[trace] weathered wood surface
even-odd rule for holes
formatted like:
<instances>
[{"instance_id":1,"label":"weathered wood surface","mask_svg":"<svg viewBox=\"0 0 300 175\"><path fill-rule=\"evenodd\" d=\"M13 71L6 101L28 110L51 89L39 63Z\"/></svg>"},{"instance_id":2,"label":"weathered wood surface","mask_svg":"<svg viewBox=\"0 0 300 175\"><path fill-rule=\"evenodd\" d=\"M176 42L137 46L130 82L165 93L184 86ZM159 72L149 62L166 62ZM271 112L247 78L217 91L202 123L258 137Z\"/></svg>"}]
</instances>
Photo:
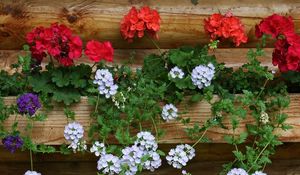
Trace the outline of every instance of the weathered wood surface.
<instances>
[{"instance_id":1,"label":"weathered wood surface","mask_svg":"<svg viewBox=\"0 0 300 175\"><path fill-rule=\"evenodd\" d=\"M249 37L249 43L240 47L256 47L256 40L254 34L254 26L263 18L274 13L291 15L295 20L296 33L300 33L300 2L295 0L282 0L272 1L250 0L239 1L239 0L214 1L208 0L199 0L199 4L195 6L188 0L174 0L170 1L164 0L104 0L100 1L92 0L54 0L50 1L46 0L0 0L0 49L20 49L24 41L25 34L33 28L37 26L47 26L54 22L64 23L69 26L86 41L91 39L104 40L110 40L115 48L155 48L146 38L129 44L121 38L119 30L120 21L123 17L133 5L137 6L148 5L158 10L162 19L159 44L162 48L172 48L183 45L206 44L210 41L203 28L203 20L213 13L230 11L235 15L241 18L242 22L245 24L246 32ZM227 43L222 47L232 47L232 44Z\"/></svg>"},{"instance_id":2,"label":"weathered wood surface","mask_svg":"<svg viewBox=\"0 0 300 175\"><path fill-rule=\"evenodd\" d=\"M95 175L97 171L97 162L95 161L73 162L75 161L61 162L52 162L45 161L41 162L34 162L34 167L36 171L40 172L44 175ZM271 165L267 166L264 172L271 175L300 175L300 162L298 159L294 160L290 159L291 160L273 160ZM191 161L185 169L189 172L194 175L218 175L222 169L222 165L228 162L225 161ZM21 162L17 161L15 162L6 162L0 163L0 171L1 175L21 175L30 168L30 162ZM165 162L163 162L163 166L154 172L146 171L143 172L142 175L160 175L181 174L181 170L177 170L170 166ZM45 154L44 157L48 157Z\"/></svg>"},{"instance_id":3,"label":"weathered wood surface","mask_svg":"<svg viewBox=\"0 0 300 175\"><path fill-rule=\"evenodd\" d=\"M64 126L68 123L63 111L64 108L60 105L55 105L54 109L47 113L48 119L43 122L35 122L32 132L32 139L37 143L42 143L50 145L59 145L66 142L63 136ZM300 142L300 128L299 124L300 120L300 113L299 109L300 103L300 94L290 94L290 101L291 99L290 107L285 111L289 117L286 123L292 125L293 129L283 132L277 132L281 135L279 140L286 142ZM211 117L211 106L206 102L202 102L192 105L186 103L188 102L184 102L178 107L179 111L188 112L180 116L184 118L190 117L191 121L190 126L192 126L196 123L202 123ZM159 142L163 144L173 144L185 142L186 143L194 143L188 137L184 131L185 126L178 122L164 122L157 126L165 129L166 133L163 138L161 138ZM246 119L241 121L240 126L234 134L230 129L214 128L208 129L206 136L214 143L224 143L224 135L238 135L246 129L246 124L254 122L253 118L249 117ZM75 111L76 115L76 121L83 125L86 131L88 130L91 120L89 116L91 111L93 110L91 106L88 105L87 98L82 97L81 102L72 106L71 109ZM18 127L22 131L26 126L27 122L26 118L17 115L16 119L19 123ZM5 121L4 125L8 128L15 122L15 116L12 116ZM5 97L5 103L10 104L15 103L16 99L15 97ZM225 120L224 125L230 128L230 121Z\"/></svg>"},{"instance_id":4,"label":"weathered wood surface","mask_svg":"<svg viewBox=\"0 0 300 175\"><path fill-rule=\"evenodd\" d=\"M81 154L81 153L64 156L57 154L40 154L33 154L34 164L34 168L38 171L42 172L43 175L73 175L77 174L94 175L96 171L96 166L97 158L91 154ZM195 175L217 175L221 170L222 164L233 160L232 151L235 150L233 146L226 144L201 144L196 147L196 152L197 156L191 161L185 169ZM300 168L299 170L300 163L299 159L300 153L300 143L286 143L283 145L279 146L276 153L272 158L273 164L266 167L266 172L271 175L296 175L300 174ZM13 155L2 148L0 148L0 171L1 175L24 174L24 172L30 168L29 156L29 152L18 152ZM176 170L170 166L164 161L161 168L153 173L145 171L142 175L159 175L180 174L180 171ZM174 145L160 145L160 149L166 152L168 152L170 148L174 148ZM293 151L291 155L291 150Z\"/></svg>"},{"instance_id":5,"label":"weathered wood surface","mask_svg":"<svg viewBox=\"0 0 300 175\"><path fill-rule=\"evenodd\" d=\"M222 62L226 63L226 66L236 68L240 67L240 66L248 61L246 57L248 49L244 48L239 48L231 49L217 49L209 53L216 56L218 62ZM117 49L114 53L114 62L118 64L128 62L131 57L132 59L132 67L135 68L143 66L143 60L145 56L154 53L159 54L158 50L154 49ZM18 59L18 55L23 55L22 51L16 50L0 50L0 68L7 71L11 71L11 64L16 63ZM263 65L268 66L271 70L275 70L278 68L272 65L272 55L273 49L269 48L265 48L265 56L259 58ZM83 63L92 65L93 64L88 58L84 57L74 61L78 64ZM49 60L45 59L44 65Z\"/></svg>"}]
</instances>

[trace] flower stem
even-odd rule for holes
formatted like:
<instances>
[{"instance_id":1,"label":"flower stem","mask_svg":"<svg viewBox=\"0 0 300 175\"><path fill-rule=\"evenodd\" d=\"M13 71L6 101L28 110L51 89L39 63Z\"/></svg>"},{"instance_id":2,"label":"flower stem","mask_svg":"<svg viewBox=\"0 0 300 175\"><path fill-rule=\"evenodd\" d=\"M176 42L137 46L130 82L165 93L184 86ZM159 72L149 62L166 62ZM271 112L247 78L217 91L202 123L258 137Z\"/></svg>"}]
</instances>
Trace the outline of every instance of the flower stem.
<instances>
[{"instance_id":1,"label":"flower stem","mask_svg":"<svg viewBox=\"0 0 300 175\"><path fill-rule=\"evenodd\" d=\"M95 62L91 68L92 70L97 64L97 62Z\"/></svg>"},{"instance_id":2,"label":"flower stem","mask_svg":"<svg viewBox=\"0 0 300 175\"><path fill-rule=\"evenodd\" d=\"M192 145L193 149L199 142L201 142L202 139L206 133L208 129L209 128L205 129L201 136L197 141L198 142L196 142Z\"/></svg>"},{"instance_id":3,"label":"flower stem","mask_svg":"<svg viewBox=\"0 0 300 175\"><path fill-rule=\"evenodd\" d=\"M100 93L98 93L96 105L94 113L95 112L96 113L98 109L99 100L100 96Z\"/></svg>"},{"instance_id":4,"label":"flower stem","mask_svg":"<svg viewBox=\"0 0 300 175\"><path fill-rule=\"evenodd\" d=\"M269 79L267 79L264 83L264 84L261 90L257 96L257 99L259 97L265 88L265 87L267 84Z\"/></svg>"},{"instance_id":5,"label":"flower stem","mask_svg":"<svg viewBox=\"0 0 300 175\"><path fill-rule=\"evenodd\" d=\"M158 140L158 132L156 124L154 119L153 118L152 116L151 119L153 123L153 125L155 130L156 140Z\"/></svg>"},{"instance_id":6,"label":"flower stem","mask_svg":"<svg viewBox=\"0 0 300 175\"><path fill-rule=\"evenodd\" d=\"M262 154L269 145L271 141L269 141L261 151L255 160L252 165L247 172L248 174L250 171L258 160Z\"/></svg>"},{"instance_id":7,"label":"flower stem","mask_svg":"<svg viewBox=\"0 0 300 175\"><path fill-rule=\"evenodd\" d=\"M147 34L146 33L147 38L153 43L155 47L159 50L160 54L162 54L162 52L160 48L156 42Z\"/></svg>"}]
</instances>

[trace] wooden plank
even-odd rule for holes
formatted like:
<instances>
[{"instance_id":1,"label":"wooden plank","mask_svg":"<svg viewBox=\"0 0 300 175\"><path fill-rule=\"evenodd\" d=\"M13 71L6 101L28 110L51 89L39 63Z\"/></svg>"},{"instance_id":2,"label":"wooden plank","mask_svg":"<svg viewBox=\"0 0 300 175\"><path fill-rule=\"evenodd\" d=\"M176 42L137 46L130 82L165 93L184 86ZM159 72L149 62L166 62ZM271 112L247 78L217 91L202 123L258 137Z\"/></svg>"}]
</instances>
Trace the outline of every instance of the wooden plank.
<instances>
[{"instance_id":1,"label":"wooden plank","mask_svg":"<svg viewBox=\"0 0 300 175\"><path fill-rule=\"evenodd\" d=\"M218 62L222 62L226 63L226 66L236 68L240 67L243 64L247 62L246 56L248 49L242 48L237 48L233 49L230 48L226 49L217 49L209 53L216 56ZM132 57L133 58L133 62L131 66L134 68L141 67L143 63L143 58L148 55L152 53L160 54L156 49L115 49L114 60L117 65L118 64L124 63ZM7 71L11 71L10 65L17 62L17 56L23 54L23 52L18 50L0 50L0 68ZM275 70L278 68L272 65L272 56L273 48L265 48L265 56L260 58L259 59L264 66L268 66L270 69ZM74 61L78 64L83 63L92 65L93 64L88 58L84 57ZM42 65L46 64L48 60L46 58ZM165 51L167 50L162 50Z\"/></svg>"},{"instance_id":2,"label":"wooden plank","mask_svg":"<svg viewBox=\"0 0 300 175\"><path fill-rule=\"evenodd\" d=\"M43 122L35 122L32 132L32 139L37 143L42 143L50 145L59 145L66 142L63 136L64 127L67 123L67 120L64 114L62 105L55 105L54 109L47 113L48 119ZM281 141L288 142L300 142L300 126L298 125L300 118L300 112L298 108L300 104L300 94L290 94L290 101L291 99L290 107L285 111L289 117L286 123L291 125L294 128L285 132L279 132ZM192 126L196 123L202 123L211 117L211 106L206 102L201 102L194 105L187 104L187 102L184 102L178 107L179 111L186 111L187 113L180 116L184 118L190 117L191 121L190 126ZM157 127L165 128L166 132L165 136L158 141L163 144L173 144L185 142L186 143L194 143L188 137L184 131L185 126L178 122L164 122ZM253 118L249 117L241 122L240 125L235 134L230 130L219 128L212 128L208 130L206 136L210 138L213 143L224 143L223 135L237 135L246 129L245 126L249 123L254 122ZM81 102L76 104L70 108L76 112L76 121L82 124L87 131L91 122L89 115L93 108L89 106L86 97L82 97ZM23 131L27 122L26 118L17 115L16 119L19 123L19 130ZM15 116L12 116L4 122L5 127L8 128L15 122ZM16 99L15 97L5 97L5 103L10 104L15 103ZM230 128L230 121L225 120L224 125ZM190 106L187 111L186 106Z\"/></svg>"},{"instance_id":3,"label":"wooden plank","mask_svg":"<svg viewBox=\"0 0 300 175\"><path fill-rule=\"evenodd\" d=\"M24 41L24 35L34 27L39 26L47 26L54 22L64 23L69 26L86 41L91 39L102 40L110 40L115 48L155 48L146 38L129 44L121 38L119 30L120 21L123 17L133 5L137 6L148 5L158 10L162 19L159 44L162 48L172 48L183 45L206 44L209 40L203 29L203 20L213 13L221 12L225 13L229 10L235 15L240 17L245 26L247 35L250 37L249 43L240 47L256 47L256 40L254 36L254 26L263 18L274 13L291 15L295 20L296 33L300 33L300 2L293 0L261 1L259 0L246 0L242 1L236 0L218 1L204 0L200 0L197 6L193 5L189 0L174 0L170 1L152 0L104 0L100 1L90 0L54 0L50 1L44 0L21 0L17 1L3 0L0 3L0 49L20 49ZM232 47L232 44L227 43L222 47ZM269 42L268 46L272 46Z\"/></svg>"},{"instance_id":4,"label":"wooden plank","mask_svg":"<svg viewBox=\"0 0 300 175\"><path fill-rule=\"evenodd\" d=\"M200 162L209 161L225 161L232 160L233 156L232 151L235 150L234 146L224 143L201 143L195 147L196 151L196 156L192 161L202 161ZM85 154L79 153L68 155L62 155L57 153L51 154L46 154L39 153L33 154L35 162L45 162L43 161L52 162L58 161L61 162L80 162L91 161L95 161L98 159L92 154ZM300 143L285 143L276 148L276 154L271 157L272 160L280 160L295 159L299 159L300 155ZM4 162L25 162L29 161L29 155L28 151L21 151L19 150L12 155L9 151L0 146L0 164ZM173 144L160 144L159 149L167 153L170 149L176 146ZM241 145L240 148L242 148L246 145ZM291 155L291 150L293 151Z\"/></svg>"},{"instance_id":5,"label":"wooden plank","mask_svg":"<svg viewBox=\"0 0 300 175\"><path fill-rule=\"evenodd\" d=\"M94 175L97 171L97 161L89 162L49 162L45 161L43 162L35 162L34 165L35 170L40 172L44 175L83 175ZM300 175L300 159L295 160L277 160L273 161L271 165L267 166L265 170L266 173L272 175ZM227 162L221 161L192 161L183 169L185 169L192 174L197 175L217 175L222 169L222 165ZM0 171L1 175L24 174L24 172L30 169L30 162L4 162L0 164ZM165 162L163 162L163 166L154 172L146 171L141 174L144 175L160 175L181 174L181 170L177 170L170 166Z\"/></svg>"}]
</instances>

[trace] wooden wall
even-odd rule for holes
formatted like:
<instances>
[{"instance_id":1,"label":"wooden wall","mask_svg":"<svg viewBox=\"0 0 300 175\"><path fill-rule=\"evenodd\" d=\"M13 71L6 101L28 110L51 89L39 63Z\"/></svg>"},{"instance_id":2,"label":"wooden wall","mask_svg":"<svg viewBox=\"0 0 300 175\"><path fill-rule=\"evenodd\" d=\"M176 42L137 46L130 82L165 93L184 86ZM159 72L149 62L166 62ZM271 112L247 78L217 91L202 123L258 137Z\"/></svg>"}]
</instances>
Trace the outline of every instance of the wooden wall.
<instances>
[{"instance_id":1,"label":"wooden wall","mask_svg":"<svg viewBox=\"0 0 300 175\"><path fill-rule=\"evenodd\" d=\"M152 44L145 38L129 44L120 37L119 30L119 23L123 16L133 5L137 6L148 5L158 10L162 18L159 44L162 49L169 49L184 45L206 44L209 40L203 29L203 19L214 13L219 12L225 13L229 10L235 15L240 17L245 26L249 42L235 49L231 43L223 43L219 49L212 53L217 56L218 61L223 62L232 67L237 67L246 62L246 53L248 48L255 47L256 41L254 34L254 26L263 18L274 13L290 15L294 18L297 33L300 33L300 0L278 0L274 1L266 0L199 0L199 4L195 6L188 0L51 0L0 0L0 69L9 70L9 64L16 62L17 54L23 54L19 51L24 43L24 35L33 28L40 25L47 26L54 22L64 23L69 26L86 41L90 39L96 39L102 41L107 40L112 41L114 48L116 48L115 57L116 62L121 62L129 58L130 54L135 51L135 60L134 67L140 67L146 54L157 52ZM94 175L96 171L96 158L90 155L73 155L67 156L38 154L34 156L36 169L41 171L43 175ZM197 148L197 156L187 168L193 175L215 175L221 168L222 163L232 159L232 146L220 143L222 134L217 131L210 131L216 143L212 144L200 144ZM273 158L274 163L265 170L271 175L293 175L300 174L300 143L284 143ZM28 152L19 152L13 155L0 148L0 175L13 175L23 174L30 166ZM38 141L50 144L58 144L63 142L61 131L65 121L60 121L59 116L53 114L53 121L58 121L49 125L41 124L37 126L49 135L37 136L35 137L47 139ZM298 107L300 102L296 100L290 113L292 117L290 121L296 128L300 129L300 123ZM260 58L263 64L275 69L271 64L272 41L268 41L265 57ZM159 174L164 175L181 173L164 163L164 167L154 173L143 173L146 174ZM299 142L300 136L295 135L295 129L286 135L284 141ZM83 106L80 114L83 116L82 121L86 120L88 106ZM167 151L174 145L162 144L163 150ZM209 107L201 104L199 108L207 113ZM84 57L79 62L89 63ZM196 117L198 111L192 111ZM181 134L179 139L186 139ZM167 143L174 143L174 136L172 141ZM169 135L169 139L173 136Z\"/></svg>"}]
</instances>

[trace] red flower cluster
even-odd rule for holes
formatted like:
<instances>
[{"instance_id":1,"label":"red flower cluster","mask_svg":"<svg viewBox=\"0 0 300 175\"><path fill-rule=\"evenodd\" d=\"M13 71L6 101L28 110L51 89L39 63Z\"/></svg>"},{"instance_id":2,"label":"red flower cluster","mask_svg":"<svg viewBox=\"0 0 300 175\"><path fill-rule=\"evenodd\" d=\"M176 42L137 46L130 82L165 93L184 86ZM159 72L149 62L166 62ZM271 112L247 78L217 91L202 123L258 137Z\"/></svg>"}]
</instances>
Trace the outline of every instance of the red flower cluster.
<instances>
[{"instance_id":1,"label":"red flower cluster","mask_svg":"<svg viewBox=\"0 0 300 175\"><path fill-rule=\"evenodd\" d=\"M238 17L232 16L231 12L226 14L227 15L215 14L204 20L204 27L205 31L209 34L211 39L213 40L220 39L226 39L231 38L235 44L237 46L238 46L242 43L246 43L248 39L248 38L245 33L243 24L241 22Z\"/></svg>"},{"instance_id":2,"label":"red flower cluster","mask_svg":"<svg viewBox=\"0 0 300 175\"><path fill-rule=\"evenodd\" d=\"M257 37L260 38L264 34L270 35L277 40L275 44L275 48L273 52L272 59L273 65L278 66L281 72L292 71L300 71L300 36L296 34L294 28L294 24L291 17L286 17L274 14L261 21L259 25L256 26L256 30L255 32Z\"/></svg>"},{"instance_id":3,"label":"red flower cluster","mask_svg":"<svg viewBox=\"0 0 300 175\"><path fill-rule=\"evenodd\" d=\"M145 6L138 10L134 7L131 8L128 14L124 16L123 20L121 22L121 26L120 30L122 37L126 40L130 42L132 42L136 34L138 38L142 38L143 37L145 32L148 32L152 37L157 38L158 38L157 32L159 31L160 27L160 22L161 20L159 15L157 11L149 8L150 7Z\"/></svg>"},{"instance_id":4,"label":"red flower cluster","mask_svg":"<svg viewBox=\"0 0 300 175\"><path fill-rule=\"evenodd\" d=\"M73 65L73 59L81 57L82 53L82 42L79 36L72 36L72 31L64 25L59 25L55 23L48 28L41 27L37 27L27 34L26 38L27 42L30 46L31 54L32 52L32 57L36 59L40 62L42 61L44 57L48 54L57 60L61 64L65 66L69 66Z\"/></svg>"},{"instance_id":5,"label":"red flower cluster","mask_svg":"<svg viewBox=\"0 0 300 175\"><path fill-rule=\"evenodd\" d=\"M114 50L110 42L105 42L101 43L97 41L91 40L93 41L89 41L86 46L85 55L87 55L91 61L98 62L103 59L107 61L112 62L113 60L113 56Z\"/></svg>"}]
</instances>

